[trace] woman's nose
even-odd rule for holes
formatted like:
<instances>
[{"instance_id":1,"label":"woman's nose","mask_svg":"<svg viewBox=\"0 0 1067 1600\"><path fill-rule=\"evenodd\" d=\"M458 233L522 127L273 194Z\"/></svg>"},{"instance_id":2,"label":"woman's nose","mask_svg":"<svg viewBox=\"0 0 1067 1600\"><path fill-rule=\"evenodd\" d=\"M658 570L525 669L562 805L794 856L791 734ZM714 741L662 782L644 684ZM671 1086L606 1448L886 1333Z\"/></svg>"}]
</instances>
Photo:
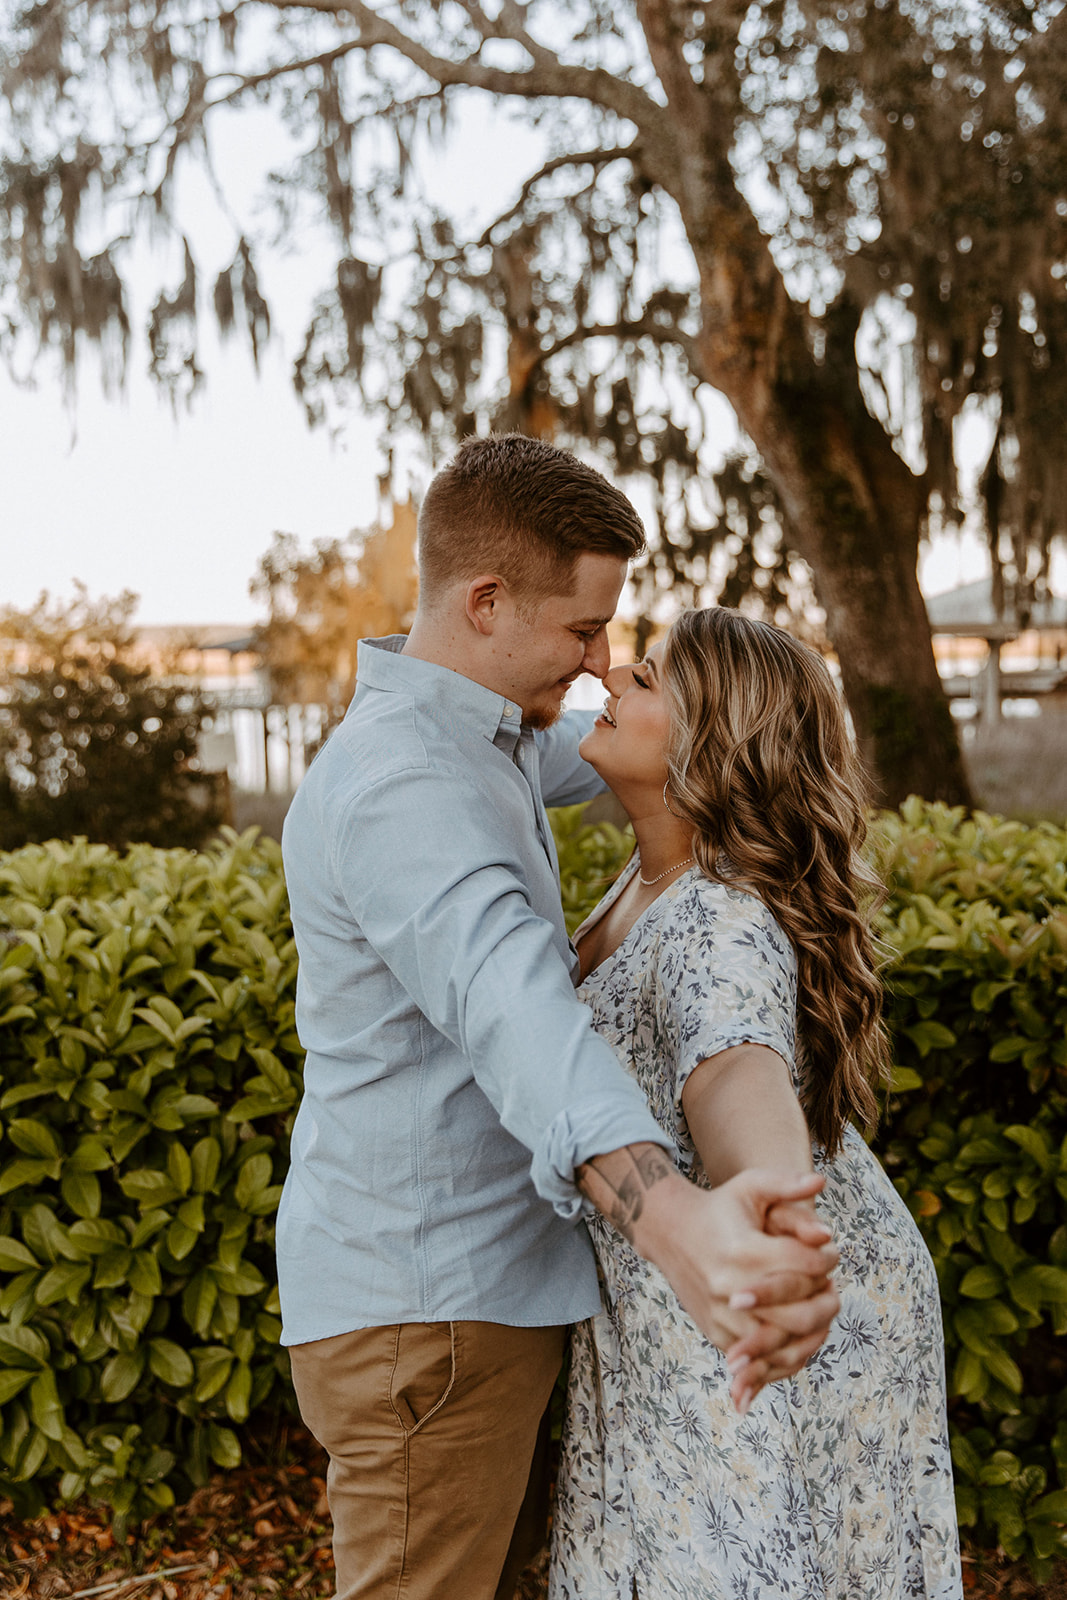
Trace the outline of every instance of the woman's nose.
<instances>
[{"instance_id":1,"label":"woman's nose","mask_svg":"<svg viewBox=\"0 0 1067 1600\"><path fill-rule=\"evenodd\" d=\"M627 675L632 673L632 668L625 665L616 665L605 672L602 680L609 693L618 696L626 686L629 680Z\"/></svg>"}]
</instances>

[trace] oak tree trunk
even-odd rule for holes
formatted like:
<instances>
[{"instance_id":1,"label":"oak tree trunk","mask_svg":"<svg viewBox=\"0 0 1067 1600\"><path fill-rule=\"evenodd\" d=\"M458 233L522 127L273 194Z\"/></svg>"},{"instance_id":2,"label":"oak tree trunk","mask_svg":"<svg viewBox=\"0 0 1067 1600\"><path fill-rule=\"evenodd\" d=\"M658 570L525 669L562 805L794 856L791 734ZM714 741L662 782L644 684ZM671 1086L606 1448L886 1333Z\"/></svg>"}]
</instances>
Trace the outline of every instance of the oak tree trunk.
<instances>
[{"instance_id":1,"label":"oak tree trunk","mask_svg":"<svg viewBox=\"0 0 1067 1600\"><path fill-rule=\"evenodd\" d=\"M911 793L955 804L971 804L971 791L955 725L937 671L927 614L916 574L925 487L896 453L881 426L869 415L860 392L854 351L855 323L847 306L836 308L828 323L826 354L817 365L803 342L790 353L783 338L773 372L754 368L717 379L761 454L786 510L789 540L811 567L862 753L882 804L897 806Z\"/></svg>"},{"instance_id":2,"label":"oak tree trunk","mask_svg":"<svg viewBox=\"0 0 1067 1600\"><path fill-rule=\"evenodd\" d=\"M702 327L696 343L701 376L726 396L761 455L784 507L789 541L810 565L862 752L881 804L897 805L909 794L970 805L970 788L956 729L939 677L916 569L926 486L908 468L862 399L855 350L858 312L844 301L818 326L826 344L818 359L808 339L806 315L789 297L768 245L737 185L730 154L740 101L733 50L748 0L721 0L714 16L718 37L708 33L701 80L694 79L683 48L684 9L671 0L637 0L638 14L668 103L666 119L647 131L641 159L649 176L673 196L679 208L701 281Z\"/></svg>"}]
</instances>

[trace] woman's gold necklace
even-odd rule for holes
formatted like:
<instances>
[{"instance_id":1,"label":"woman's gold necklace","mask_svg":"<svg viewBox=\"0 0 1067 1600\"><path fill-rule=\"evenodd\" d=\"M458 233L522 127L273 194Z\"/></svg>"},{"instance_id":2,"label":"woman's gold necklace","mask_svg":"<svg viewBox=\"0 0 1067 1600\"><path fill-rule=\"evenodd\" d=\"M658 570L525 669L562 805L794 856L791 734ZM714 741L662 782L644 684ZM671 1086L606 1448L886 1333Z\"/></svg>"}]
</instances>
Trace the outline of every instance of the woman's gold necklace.
<instances>
[{"instance_id":1,"label":"woman's gold necklace","mask_svg":"<svg viewBox=\"0 0 1067 1600\"><path fill-rule=\"evenodd\" d=\"M694 858L690 856L668 868L651 879L646 879L641 873L639 868L638 874L639 882L646 887L651 887L666 877L684 867L692 864Z\"/></svg>"}]
</instances>

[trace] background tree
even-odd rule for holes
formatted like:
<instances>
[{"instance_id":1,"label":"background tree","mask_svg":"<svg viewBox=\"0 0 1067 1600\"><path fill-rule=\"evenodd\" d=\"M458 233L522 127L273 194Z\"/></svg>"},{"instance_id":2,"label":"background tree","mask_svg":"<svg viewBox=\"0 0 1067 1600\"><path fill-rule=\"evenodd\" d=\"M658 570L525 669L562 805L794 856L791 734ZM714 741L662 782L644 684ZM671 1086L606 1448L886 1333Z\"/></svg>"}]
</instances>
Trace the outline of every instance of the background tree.
<instances>
[{"instance_id":1,"label":"background tree","mask_svg":"<svg viewBox=\"0 0 1067 1600\"><path fill-rule=\"evenodd\" d=\"M395 506L390 523L366 533L352 532L344 540L321 540L306 554L293 534L277 533L252 582L251 593L268 604L268 620L256 630L255 644L270 674L272 702L325 707L327 728L340 720L349 705L355 684L358 640L407 630L413 617L417 598L415 555L416 513L410 502Z\"/></svg>"},{"instance_id":2,"label":"background tree","mask_svg":"<svg viewBox=\"0 0 1067 1600\"><path fill-rule=\"evenodd\" d=\"M857 728L889 801L915 788L932 797L967 798L967 781L935 665L915 568L923 529L958 515L954 425L969 404L985 409L996 440L981 484L994 560L1023 588L1045 582L1050 542L1064 530L1062 430L1067 404L1065 34L1060 0L958 4L911 0L536 0L254 1L241 5L115 7L104 0L48 0L16 15L7 44L8 153L1 177L0 270L11 321L75 362L80 333L123 351L130 329L123 275L140 222L168 220L182 163L210 164L212 130L226 108L258 99L276 104L292 130L296 159L271 188L287 232L324 208L338 241L335 279L316 308L295 376L312 415L323 415L346 382L398 428L416 425L437 449L471 426L500 421L595 442L619 471L651 478L660 539L647 584L696 580L727 527L700 474L705 385L726 395L760 463L734 487L754 486L788 574L798 553L810 567ZM454 109L471 96L527 106L542 135L543 157L517 186L516 202L472 240L423 192L421 151L444 142ZM184 238L180 282L158 296L149 325L153 371L179 390L197 382L198 263ZM255 353L269 326L253 240L239 228L232 261L213 287L220 325L244 324Z\"/></svg>"},{"instance_id":3,"label":"background tree","mask_svg":"<svg viewBox=\"0 0 1067 1600\"><path fill-rule=\"evenodd\" d=\"M205 706L196 690L159 680L136 656L129 622L137 601L128 591L117 599L92 602L82 589L72 604L51 603L45 594L29 611L0 610L0 849L10 849L45 839L83 837L119 848L136 841L168 846L198 846L226 818L214 776L195 771L194 762Z\"/></svg>"}]
</instances>

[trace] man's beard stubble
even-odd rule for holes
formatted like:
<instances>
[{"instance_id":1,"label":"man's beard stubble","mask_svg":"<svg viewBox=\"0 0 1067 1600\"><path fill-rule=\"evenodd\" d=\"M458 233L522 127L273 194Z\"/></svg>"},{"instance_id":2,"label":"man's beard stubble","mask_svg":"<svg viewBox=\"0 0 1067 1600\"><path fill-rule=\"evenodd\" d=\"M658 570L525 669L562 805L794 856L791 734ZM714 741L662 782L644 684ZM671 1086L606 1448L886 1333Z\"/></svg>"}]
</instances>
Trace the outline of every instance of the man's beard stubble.
<instances>
[{"instance_id":1,"label":"man's beard stubble","mask_svg":"<svg viewBox=\"0 0 1067 1600\"><path fill-rule=\"evenodd\" d=\"M559 719L564 711L562 699L553 710L546 707L535 707L524 713L523 718L524 725L536 731L542 731L554 725Z\"/></svg>"}]
</instances>

